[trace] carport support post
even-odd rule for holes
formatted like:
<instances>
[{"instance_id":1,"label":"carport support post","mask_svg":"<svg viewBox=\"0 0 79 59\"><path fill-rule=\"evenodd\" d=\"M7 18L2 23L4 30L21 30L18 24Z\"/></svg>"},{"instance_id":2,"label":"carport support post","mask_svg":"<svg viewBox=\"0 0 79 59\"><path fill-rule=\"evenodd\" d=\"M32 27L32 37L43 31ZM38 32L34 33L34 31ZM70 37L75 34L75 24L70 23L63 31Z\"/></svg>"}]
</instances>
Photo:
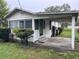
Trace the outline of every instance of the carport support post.
<instances>
[{"instance_id":1,"label":"carport support post","mask_svg":"<svg viewBox=\"0 0 79 59\"><path fill-rule=\"evenodd\" d=\"M74 50L75 46L75 16L72 16L72 50Z\"/></svg>"}]
</instances>

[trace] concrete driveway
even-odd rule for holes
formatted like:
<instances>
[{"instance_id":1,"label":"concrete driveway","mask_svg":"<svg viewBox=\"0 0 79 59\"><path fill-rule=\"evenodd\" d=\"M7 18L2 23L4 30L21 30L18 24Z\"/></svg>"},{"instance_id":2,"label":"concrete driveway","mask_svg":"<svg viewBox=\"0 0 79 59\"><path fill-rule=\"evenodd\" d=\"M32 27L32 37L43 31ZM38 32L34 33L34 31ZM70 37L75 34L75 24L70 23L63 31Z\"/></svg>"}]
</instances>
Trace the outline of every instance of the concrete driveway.
<instances>
[{"instance_id":1,"label":"concrete driveway","mask_svg":"<svg viewBox=\"0 0 79 59\"><path fill-rule=\"evenodd\" d=\"M46 46L57 49L58 50L71 50L71 38L58 37L53 37L51 38L47 38L47 39L42 42L44 43L37 43L44 46Z\"/></svg>"}]
</instances>

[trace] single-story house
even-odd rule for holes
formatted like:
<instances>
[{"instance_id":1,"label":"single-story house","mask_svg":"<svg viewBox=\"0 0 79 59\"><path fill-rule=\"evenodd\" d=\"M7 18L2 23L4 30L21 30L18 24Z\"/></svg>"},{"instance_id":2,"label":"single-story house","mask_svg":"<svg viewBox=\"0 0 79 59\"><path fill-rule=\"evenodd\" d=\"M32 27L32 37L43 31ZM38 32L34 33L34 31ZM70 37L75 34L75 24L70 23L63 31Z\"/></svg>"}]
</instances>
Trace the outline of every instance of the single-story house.
<instances>
[{"instance_id":1,"label":"single-story house","mask_svg":"<svg viewBox=\"0 0 79 59\"><path fill-rule=\"evenodd\" d=\"M52 34L51 24L52 20L53 22L66 23L67 22L68 24L68 22L72 24L72 29L71 27L72 31L72 35L71 33L72 39L71 43L72 41L72 49L74 49L75 34L75 24L77 20L78 12L74 11L62 12L50 12L52 13L44 12L39 12L35 13L26 11L19 9L15 8L17 9L15 9L9 13L6 17L6 18L8 22L8 27L12 29L15 28L31 28L34 32L32 42L36 42L35 41L40 39L41 38L50 38Z\"/></svg>"}]
</instances>

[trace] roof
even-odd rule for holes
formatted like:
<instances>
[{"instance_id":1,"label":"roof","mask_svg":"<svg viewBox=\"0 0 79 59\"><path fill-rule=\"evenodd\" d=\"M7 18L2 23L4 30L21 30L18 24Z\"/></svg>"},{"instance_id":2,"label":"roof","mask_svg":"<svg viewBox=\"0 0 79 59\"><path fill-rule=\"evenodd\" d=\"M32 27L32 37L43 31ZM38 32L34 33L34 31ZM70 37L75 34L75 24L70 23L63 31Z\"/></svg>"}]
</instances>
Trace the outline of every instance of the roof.
<instances>
[{"instance_id":1,"label":"roof","mask_svg":"<svg viewBox=\"0 0 79 59\"><path fill-rule=\"evenodd\" d=\"M62 11L60 12L41 12L35 13L40 15L49 14L70 14L79 13L79 11L65 11L67 12Z\"/></svg>"},{"instance_id":2,"label":"roof","mask_svg":"<svg viewBox=\"0 0 79 59\"><path fill-rule=\"evenodd\" d=\"M26 11L22 9L15 8L15 9L7 14L5 18L8 18L9 17L16 12L19 11L33 15L37 15L35 16L40 15L54 15L67 14L79 14L79 11L73 10L75 11L71 11L61 12L50 12L52 13L48 12L38 12L34 13L29 11Z\"/></svg>"},{"instance_id":3,"label":"roof","mask_svg":"<svg viewBox=\"0 0 79 59\"><path fill-rule=\"evenodd\" d=\"M18 11L25 13L27 13L33 15L33 12L27 11L26 11L22 9L14 8L16 9L14 9L8 13L5 17L6 18L10 17L10 16Z\"/></svg>"}]
</instances>

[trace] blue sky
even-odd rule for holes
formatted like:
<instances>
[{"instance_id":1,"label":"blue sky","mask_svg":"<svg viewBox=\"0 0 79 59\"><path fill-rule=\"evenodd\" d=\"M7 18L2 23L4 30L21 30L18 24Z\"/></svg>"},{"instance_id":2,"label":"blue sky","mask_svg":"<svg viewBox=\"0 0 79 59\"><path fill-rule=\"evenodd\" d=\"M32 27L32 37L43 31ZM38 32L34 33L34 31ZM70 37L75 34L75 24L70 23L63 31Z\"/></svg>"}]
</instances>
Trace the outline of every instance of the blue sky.
<instances>
[{"instance_id":1,"label":"blue sky","mask_svg":"<svg viewBox=\"0 0 79 59\"><path fill-rule=\"evenodd\" d=\"M20 0L21 5L23 9L35 12L41 11L45 10L43 9L45 8L52 5L54 6L57 5L61 5L65 3L68 3L71 7L71 9L75 9L78 10L79 8L79 0ZM17 7L18 9L19 7L18 0L6 0L8 5L10 9L11 10Z\"/></svg>"}]
</instances>

